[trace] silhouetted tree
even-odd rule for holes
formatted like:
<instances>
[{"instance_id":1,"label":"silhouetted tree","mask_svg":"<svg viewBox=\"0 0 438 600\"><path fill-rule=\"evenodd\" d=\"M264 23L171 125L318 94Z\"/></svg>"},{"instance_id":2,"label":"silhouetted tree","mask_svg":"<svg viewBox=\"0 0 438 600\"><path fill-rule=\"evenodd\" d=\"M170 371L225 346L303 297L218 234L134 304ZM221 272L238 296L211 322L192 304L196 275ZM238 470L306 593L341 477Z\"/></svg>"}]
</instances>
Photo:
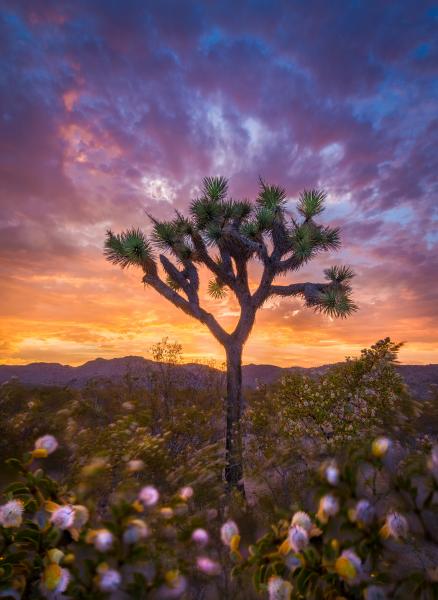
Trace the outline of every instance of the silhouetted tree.
<instances>
[{"instance_id":1,"label":"silhouetted tree","mask_svg":"<svg viewBox=\"0 0 438 600\"><path fill-rule=\"evenodd\" d=\"M252 329L257 311L267 299L273 296L299 296L304 298L306 305L334 317L345 317L358 308L351 300L350 282L354 275L349 267L332 267L324 271L327 282L321 283L291 283L280 285L274 281L276 277L296 271L321 251L335 250L340 247L339 229L317 224L313 219L324 210L325 193L317 190L303 191L297 205L299 217L290 216L286 208L286 192L282 188L260 181L260 191L255 203L245 200L234 200L227 197L228 181L222 177L208 177L203 180L201 196L191 202L189 218L177 212L174 220L160 221L151 216L153 231L149 239L140 229L130 229L117 235L108 230L105 246L105 253L108 260L123 267L135 265L144 269L143 281L187 314L206 325L225 350L227 363L227 398L225 478L229 487L243 488L241 419L242 409L242 388L241 368L243 347ZM205 267L214 275L207 288L212 298L221 299L229 291L235 295L240 306L240 316L234 331L229 333L220 325L214 315L201 306L199 295L199 266ZM259 260L262 267L261 277L255 290L250 289L248 275L248 262L253 259Z\"/></svg>"}]
</instances>

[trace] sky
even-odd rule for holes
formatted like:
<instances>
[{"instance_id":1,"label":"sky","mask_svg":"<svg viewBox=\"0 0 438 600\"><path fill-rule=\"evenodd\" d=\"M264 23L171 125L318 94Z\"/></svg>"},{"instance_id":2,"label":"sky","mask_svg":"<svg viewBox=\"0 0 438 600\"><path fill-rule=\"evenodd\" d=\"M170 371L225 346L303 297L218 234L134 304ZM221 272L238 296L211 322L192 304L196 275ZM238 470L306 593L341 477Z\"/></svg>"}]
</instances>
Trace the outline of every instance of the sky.
<instances>
[{"instance_id":1,"label":"sky","mask_svg":"<svg viewBox=\"0 0 438 600\"><path fill-rule=\"evenodd\" d=\"M323 255L287 281L321 281L323 269L334 264L349 264L355 269L354 298L361 310L346 320L332 320L305 308L299 299L273 299L260 311L244 355L244 362L311 366L344 359L384 337L406 342L400 354L401 363L438 363L438 237L437 233L438 113L438 4L426 1L225 0L217 1L165 0L42 0L38 2L1 0L0 5L0 363L19 364L42 360L77 365L94 358L133 355L150 356L150 346L165 336L182 343L185 360L223 360L223 353L207 330L141 284L141 271L118 269L105 261L102 250L107 227L117 231L133 225L151 230L145 212L171 219L176 208L184 213L205 175L225 175L233 198L256 198L258 176L287 189L290 210L303 188L323 187L329 196L322 222L342 227L342 250ZM204 305L230 330L238 313L231 297L217 302L205 296ZM250 279L254 286L260 272L254 264Z\"/></svg>"}]
</instances>

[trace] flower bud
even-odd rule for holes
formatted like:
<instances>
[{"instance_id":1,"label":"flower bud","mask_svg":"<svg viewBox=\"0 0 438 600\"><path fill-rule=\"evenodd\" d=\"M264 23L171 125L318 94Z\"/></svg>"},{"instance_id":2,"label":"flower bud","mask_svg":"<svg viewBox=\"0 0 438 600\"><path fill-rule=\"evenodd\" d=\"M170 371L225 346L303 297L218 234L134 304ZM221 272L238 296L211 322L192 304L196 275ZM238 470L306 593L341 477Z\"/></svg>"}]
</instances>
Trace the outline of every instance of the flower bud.
<instances>
[{"instance_id":1,"label":"flower bud","mask_svg":"<svg viewBox=\"0 0 438 600\"><path fill-rule=\"evenodd\" d=\"M338 499L331 494L327 494L320 499L319 507L317 515L319 519L322 523L326 523L330 517L335 516L339 511L339 503Z\"/></svg>"},{"instance_id":2,"label":"flower bud","mask_svg":"<svg viewBox=\"0 0 438 600\"><path fill-rule=\"evenodd\" d=\"M0 507L0 525L6 528L15 527L19 527L22 523L23 518L22 517L24 510L24 503L20 500L10 500L10 501L1 506Z\"/></svg>"},{"instance_id":3,"label":"flower bud","mask_svg":"<svg viewBox=\"0 0 438 600\"><path fill-rule=\"evenodd\" d=\"M201 546L205 546L209 541L209 536L208 532L204 529L200 528L196 528L192 533L191 537L192 541L193 541Z\"/></svg>"},{"instance_id":4,"label":"flower bud","mask_svg":"<svg viewBox=\"0 0 438 600\"><path fill-rule=\"evenodd\" d=\"M92 542L97 550L101 552L106 552L112 549L114 542L114 536L108 529L102 528L103 529L89 531L87 535L87 542Z\"/></svg>"},{"instance_id":5,"label":"flower bud","mask_svg":"<svg viewBox=\"0 0 438 600\"><path fill-rule=\"evenodd\" d=\"M288 537L288 541L292 550L296 553L300 552L308 545L309 541L308 533L304 528L299 525L293 525L289 530Z\"/></svg>"},{"instance_id":6,"label":"flower bud","mask_svg":"<svg viewBox=\"0 0 438 600\"><path fill-rule=\"evenodd\" d=\"M135 460L130 460L127 464L127 468L130 473L133 473L141 471L144 469L145 465L143 461L138 459L133 459Z\"/></svg>"},{"instance_id":7,"label":"flower bud","mask_svg":"<svg viewBox=\"0 0 438 600\"><path fill-rule=\"evenodd\" d=\"M221 572L221 567L219 563L210 559L210 558L205 556L201 556L196 559L197 568L202 572L206 574L212 576L217 575Z\"/></svg>"},{"instance_id":8,"label":"flower bud","mask_svg":"<svg viewBox=\"0 0 438 600\"><path fill-rule=\"evenodd\" d=\"M60 550L57 548L53 548L48 551L47 556L50 563L55 563L59 565L60 563L64 557L64 553Z\"/></svg>"},{"instance_id":9,"label":"flower bud","mask_svg":"<svg viewBox=\"0 0 438 600\"><path fill-rule=\"evenodd\" d=\"M268 588L269 600L290 600L292 591L292 584L278 576L273 576L269 578L268 584Z\"/></svg>"},{"instance_id":10,"label":"flower bud","mask_svg":"<svg viewBox=\"0 0 438 600\"><path fill-rule=\"evenodd\" d=\"M307 533L309 533L313 526L310 516L305 512L303 511L297 511L293 516L291 523L292 526L297 525L298 525L304 529L305 529Z\"/></svg>"},{"instance_id":11,"label":"flower bud","mask_svg":"<svg viewBox=\"0 0 438 600\"><path fill-rule=\"evenodd\" d=\"M237 524L233 520L229 520L223 524L220 531L221 539L225 545L230 546L234 538L239 535L239 530Z\"/></svg>"},{"instance_id":12,"label":"flower bud","mask_svg":"<svg viewBox=\"0 0 438 600\"><path fill-rule=\"evenodd\" d=\"M70 578L70 574L68 570L60 567L57 563L51 563L44 569L41 582L42 593L47 596L63 593L67 588Z\"/></svg>"},{"instance_id":13,"label":"flower bud","mask_svg":"<svg viewBox=\"0 0 438 600\"><path fill-rule=\"evenodd\" d=\"M352 550L344 550L341 555L336 561L335 566L336 573L343 579L351 583L355 581L360 574L362 568L362 564L360 559L356 553Z\"/></svg>"},{"instance_id":14,"label":"flower bud","mask_svg":"<svg viewBox=\"0 0 438 600\"><path fill-rule=\"evenodd\" d=\"M182 500L186 501L190 499L193 496L194 492L193 488L190 486L185 486L179 490L179 496Z\"/></svg>"},{"instance_id":15,"label":"flower bud","mask_svg":"<svg viewBox=\"0 0 438 600\"><path fill-rule=\"evenodd\" d=\"M408 533L408 523L405 517L399 513L394 511L388 514L384 525L381 530L381 535L385 538L392 537L395 539L406 538Z\"/></svg>"},{"instance_id":16,"label":"flower bud","mask_svg":"<svg viewBox=\"0 0 438 600\"><path fill-rule=\"evenodd\" d=\"M104 563L97 568L98 574L98 586L101 591L105 592L109 592L116 591L120 587L122 580L121 574L116 570L110 568Z\"/></svg>"},{"instance_id":17,"label":"flower bud","mask_svg":"<svg viewBox=\"0 0 438 600\"><path fill-rule=\"evenodd\" d=\"M123 534L123 541L127 544L133 544L145 538L149 535L149 530L145 522L140 519L131 519L128 524L128 525Z\"/></svg>"},{"instance_id":18,"label":"flower bud","mask_svg":"<svg viewBox=\"0 0 438 600\"><path fill-rule=\"evenodd\" d=\"M382 458L387 452L391 445L391 440L385 437L377 437L372 443L372 455L378 458Z\"/></svg>"},{"instance_id":19,"label":"flower bud","mask_svg":"<svg viewBox=\"0 0 438 600\"><path fill-rule=\"evenodd\" d=\"M138 498L145 506L150 507L154 506L158 502L159 498L159 492L153 485L149 485L142 488L139 493Z\"/></svg>"},{"instance_id":20,"label":"flower bud","mask_svg":"<svg viewBox=\"0 0 438 600\"><path fill-rule=\"evenodd\" d=\"M50 435L44 435L36 440L35 445L35 450L46 450L47 453L46 456L53 453L58 447L58 442L54 436Z\"/></svg>"},{"instance_id":21,"label":"flower bud","mask_svg":"<svg viewBox=\"0 0 438 600\"><path fill-rule=\"evenodd\" d=\"M338 467L334 464L330 464L332 465L327 466L325 470L325 476L327 480L330 485L334 486L338 485L339 481L339 476L340 476Z\"/></svg>"},{"instance_id":22,"label":"flower bud","mask_svg":"<svg viewBox=\"0 0 438 600\"><path fill-rule=\"evenodd\" d=\"M50 522L59 529L64 530L68 529L73 526L74 521L75 513L73 506L69 505L64 505L54 510L50 518Z\"/></svg>"}]
</instances>

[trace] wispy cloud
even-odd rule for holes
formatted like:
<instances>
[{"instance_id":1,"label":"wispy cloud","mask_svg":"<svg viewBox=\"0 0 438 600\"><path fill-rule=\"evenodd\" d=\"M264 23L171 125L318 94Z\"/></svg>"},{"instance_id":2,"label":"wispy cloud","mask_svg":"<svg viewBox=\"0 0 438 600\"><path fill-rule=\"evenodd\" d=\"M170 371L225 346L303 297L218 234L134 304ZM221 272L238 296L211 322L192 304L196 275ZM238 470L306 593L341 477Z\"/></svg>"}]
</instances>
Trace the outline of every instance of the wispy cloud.
<instances>
[{"instance_id":1,"label":"wispy cloud","mask_svg":"<svg viewBox=\"0 0 438 600\"><path fill-rule=\"evenodd\" d=\"M110 356L143 352L164 333L181 340L190 356L221 353L204 330L141 286L139 273L122 273L105 264L101 251L105 228L146 225L145 209L163 218L186 208L204 174L230 174L233 196L254 196L259 175L286 187L292 201L304 186L324 186L330 195L326 218L343 227L343 249L338 256L326 256L297 277L321 278L322 268L334 262L350 262L359 274L355 283L360 312L346 322L332 322L303 308L298 300L281 300L262 309L246 352L247 361L312 364L336 360L385 335L408 341L401 359L412 362L437 361L438 342L434 330L438 307L436 213L438 158L436 9L428 2L382 3L256 1L209 3L175 1L114 3L62 0L34 3L6 0L0 19L0 157L1 192L0 243L2 302L0 360L11 363L45 359L76 363L99 355ZM228 300L219 309L227 327L235 320L235 306Z\"/></svg>"}]
</instances>

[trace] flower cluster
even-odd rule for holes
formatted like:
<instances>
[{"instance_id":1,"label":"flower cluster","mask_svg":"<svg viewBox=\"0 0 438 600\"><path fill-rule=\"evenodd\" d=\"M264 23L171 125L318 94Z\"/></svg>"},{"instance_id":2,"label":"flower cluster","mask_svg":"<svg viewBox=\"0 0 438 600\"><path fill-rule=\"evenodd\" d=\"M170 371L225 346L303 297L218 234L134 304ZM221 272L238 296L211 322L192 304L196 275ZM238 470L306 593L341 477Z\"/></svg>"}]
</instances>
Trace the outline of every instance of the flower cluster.
<instances>
[{"instance_id":1,"label":"flower cluster","mask_svg":"<svg viewBox=\"0 0 438 600\"><path fill-rule=\"evenodd\" d=\"M190 580L196 581L200 578L216 578L222 571L222 566L210 545L211 536L201 524L212 519L198 510L190 513L196 494L192 486L184 485L161 506L161 493L152 484L141 487L136 497L129 500L122 498L111 506L111 515L105 519L95 512L93 506L78 502L77 493L65 491L40 468L41 461L58 448L58 441L52 436L47 435L38 439L33 450L24 462L14 460L22 475L22 481L10 485L6 490L6 501L0 507L0 597L20 598L27 588L31 593L53 600L64 597L99 597L122 590L125 595L139 598L149 588L156 598L180 598L188 588ZM238 556L239 532L236 524L231 520L222 525L221 538ZM97 459L82 468L86 480L94 477L107 467L104 461Z\"/></svg>"},{"instance_id":2,"label":"flower cluster","mask_svg":"<svg viewBox=\"0 0 438 600\"><path fill-rule=\"evenodd\" d=\"M386 460L394 445L391 439L380 437L375 439L361 452L354 452L340 464L333 461L324 462L319 469L323 484L314 499L317 509L313 518L310 512L296 511L289 523L283 519L251 547L247 557L242 557L234 572L240 573L251 569L259 591L267 590L270 600L309 599L322 597L363 598L373 600L395 597L421 597L420 589L431 595L437 584L436 570L425 535L433 536L433 514L436 514L438 491L434 470L437 449L433 447L426 462L421 456L412 456L395 453ZM417 527L419 517L425 529L429 523L430 528L427 533ZM229 530L228 541L237 533L228 525Z\"/></svg>"}]
</instances>

